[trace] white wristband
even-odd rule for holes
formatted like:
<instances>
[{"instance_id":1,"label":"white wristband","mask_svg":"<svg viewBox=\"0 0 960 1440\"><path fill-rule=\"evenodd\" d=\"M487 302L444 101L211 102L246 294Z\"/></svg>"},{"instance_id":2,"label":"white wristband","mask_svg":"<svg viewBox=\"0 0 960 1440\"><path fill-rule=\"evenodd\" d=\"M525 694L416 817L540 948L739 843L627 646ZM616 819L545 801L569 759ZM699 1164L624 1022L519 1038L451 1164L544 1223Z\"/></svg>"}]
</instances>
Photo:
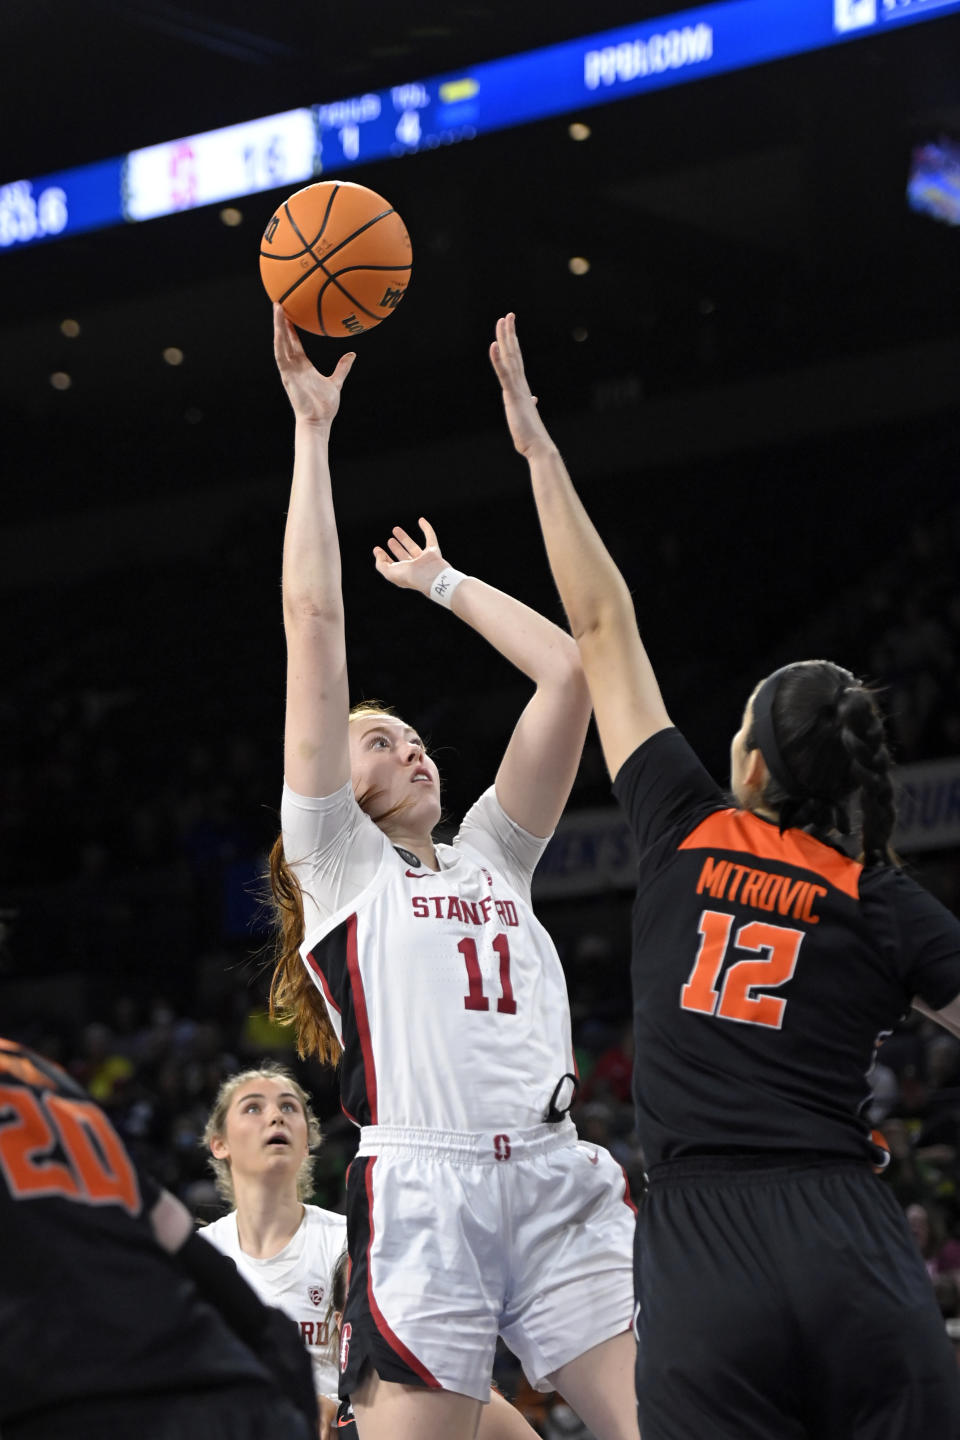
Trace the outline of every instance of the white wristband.
<instances>
[{"instance_id":1,"label":"white wristband","mask_svg":"<svg viewBox=\"0 0 960 1440\"><path fill-rule=\"evenodd\" d=\"M452 567L445 567L434 579L431 583L429 593L430 598L446 608L450 608L453 593L462 581L466 578L465 574Z\"/></svg>"}]
</instances>

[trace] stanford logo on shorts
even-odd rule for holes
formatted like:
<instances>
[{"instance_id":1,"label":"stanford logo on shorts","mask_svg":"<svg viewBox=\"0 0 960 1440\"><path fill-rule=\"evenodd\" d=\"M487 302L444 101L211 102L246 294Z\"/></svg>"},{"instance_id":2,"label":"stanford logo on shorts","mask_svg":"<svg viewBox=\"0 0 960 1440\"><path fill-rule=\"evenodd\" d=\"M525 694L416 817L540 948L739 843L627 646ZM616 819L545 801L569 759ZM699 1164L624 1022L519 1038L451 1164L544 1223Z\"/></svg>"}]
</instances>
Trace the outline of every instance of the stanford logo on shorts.
<instances>
[{"instance_id":1,"label":"stanford logo on shorts","mask_svg":"<svg viewBox=\"0 0 960 1440\"><path fill-rule=\"evenodd\" d=\"M509 1160L511 1153L510 1135L505 1134L496 1134L493 1139L494 1154L497 1161Z\"/></svg>"},{"instance_id":2,"label":"stanford logo on shorts","mask_svg":"<svg viewBox=\"0 0 960 1440\"><path fill-rule=\"evenodd\" d=\"M340 1352L340 1369L341 1373L346 1372L348 1363L350 1342L352 1334L352 1324L348 1322L343 1325L341 1333Z\"/></svg>"},{"instance_id":3,"label":"stanford logo on shorts","mask_svg":"<svg viewBox=\"0 0 960 1440\"><path fill-rule=\"evenodd\" d=\"M308 1287L307 1291L308 1297L315 1306L319 1306L324 1296L324 1291L322 1287L314 1285Z\"/></svg>"}]
</instances>

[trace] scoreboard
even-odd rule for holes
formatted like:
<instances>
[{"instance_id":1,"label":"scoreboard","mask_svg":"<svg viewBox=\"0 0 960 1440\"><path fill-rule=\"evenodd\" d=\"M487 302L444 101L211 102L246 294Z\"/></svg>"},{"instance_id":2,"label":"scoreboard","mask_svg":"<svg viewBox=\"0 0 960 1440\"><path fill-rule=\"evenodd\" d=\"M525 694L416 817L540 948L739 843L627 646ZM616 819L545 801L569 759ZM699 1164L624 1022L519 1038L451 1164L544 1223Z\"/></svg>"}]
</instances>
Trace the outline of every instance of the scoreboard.
<instances>
[{"instance_id":1,"label":"scoreboard","mask_svg":"<svg viewBox=\"0 0 960 1440\"><path fill-rule=\"evenodd\" d=\"M40 177L0 184L0 251L124 222L139 222L264 191L304 184L323 174L471 140L478 135L847 42L960 11L960 0L724 0L714 3L379 91L308 106L143 148L112 159Z\"/></svg>"}]
</instances>

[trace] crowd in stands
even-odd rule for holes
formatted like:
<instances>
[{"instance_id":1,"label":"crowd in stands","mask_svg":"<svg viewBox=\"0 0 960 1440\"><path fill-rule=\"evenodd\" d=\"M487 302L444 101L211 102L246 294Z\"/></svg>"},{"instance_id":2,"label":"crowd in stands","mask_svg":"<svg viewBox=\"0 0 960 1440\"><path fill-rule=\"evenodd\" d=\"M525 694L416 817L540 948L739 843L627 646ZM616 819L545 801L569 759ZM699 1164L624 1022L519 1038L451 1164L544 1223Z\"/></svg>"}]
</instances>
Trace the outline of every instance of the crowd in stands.
<instances>
[{"instance_id":1,"label":"crowd in stands","mask_svg":"<svg viewBox=\"0 0 960 1440\"><path fill-rule=\"evenodd\" d=\"M314 1203L343 1212L345 1172L356 1148L356 1131L338 1109L335 1077L315 1064L297 1061L289 1037L266 1016L263 981L236 962L215 1006L185 1014L159 992L142 1000L121 993L100 1017L77 1027L19 1017L18 1034L65 1066L105 1107L133 1152L158 1178L180 1195L201 1222L216 1218L225 1209L216 1194L201 1137L215 1093L225 1076L268 1055L289 1063L315 1098L325 1135L315 1173ZM885 1136L893 1155L886 1177L904 1208L935 1287L945 1321L960 1321L960 1041L915 1014L883 1045L877 1065L872 1119ZM607 1146L625 1168L634 1196L643 1194L643 1159L634 1130L630 1088L632 1028L610 1003L606 1019L576 1006L575 1041L582 1084L573 1115L583 1139ZM546 1437L582 1437L586 1434L565 1407L530 1390L509 1353L500 1349L496 1379ZM599 975L618 993L617 976L628 965L624 948L587 934L564 954L572 993Z\"/></svg>"}]
</instances>

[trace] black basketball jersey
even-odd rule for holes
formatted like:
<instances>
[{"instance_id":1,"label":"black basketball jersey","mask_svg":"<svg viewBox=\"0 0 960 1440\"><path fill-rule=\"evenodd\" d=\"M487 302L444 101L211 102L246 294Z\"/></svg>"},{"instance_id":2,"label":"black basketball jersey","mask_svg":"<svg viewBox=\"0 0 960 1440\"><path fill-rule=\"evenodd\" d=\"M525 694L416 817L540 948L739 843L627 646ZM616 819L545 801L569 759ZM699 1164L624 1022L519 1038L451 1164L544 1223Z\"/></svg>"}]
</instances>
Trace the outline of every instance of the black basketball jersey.
<instances>
[{"instance_id":1,"label":"black basketball jersey","mask_svg":"<svg viewBox=\"0 0 960 1440\"><path fill-rule=\"evenodd\" d=\"M860 1158L870 1156L869 1128L862 1118L877 1041L919 997L936 1010L960 995L960 921L895 866L865 867L801 829L784 831L748 811L732 808L678 731L669 728L654 735L629 757L614 780L614 792L629 821L639 852L638 889L634 908L632 969L636 1042L634 1088L639 1133L648 1165L689 1154L738 1151L815 1151Z\"/></svg>"},{"instance_id":2,"label":"black basketball jersey","mask_svg":"<svg viewBox=\"0 0 960 1440\"><path fill-rule=\"evenodd\" d=\"M103 1111L61 1069L12 1041L0 1042L0 1423L75 1400L186 1391L236 1383L272 1385L272 1378L154 1240L147 1215L159 1191L152 1181L138 1173Z\"/></svg>"}]
</instances>

